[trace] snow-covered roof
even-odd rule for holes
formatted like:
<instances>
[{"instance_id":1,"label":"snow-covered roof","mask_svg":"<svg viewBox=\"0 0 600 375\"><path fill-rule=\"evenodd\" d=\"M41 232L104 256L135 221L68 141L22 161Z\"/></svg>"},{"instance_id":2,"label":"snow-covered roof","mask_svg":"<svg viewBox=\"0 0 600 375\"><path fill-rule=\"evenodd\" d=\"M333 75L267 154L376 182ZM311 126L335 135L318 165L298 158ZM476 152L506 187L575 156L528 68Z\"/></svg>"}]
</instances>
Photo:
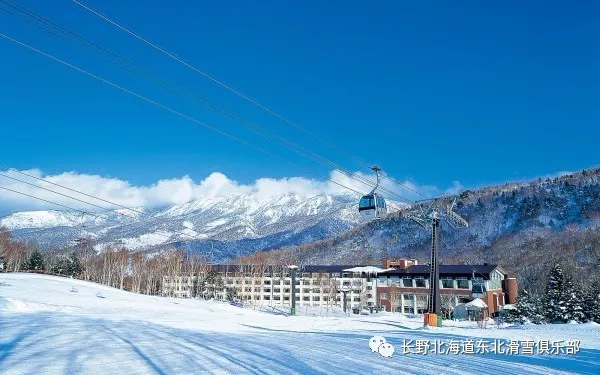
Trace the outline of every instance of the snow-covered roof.
<instances>
[{"instance_id":1,"label":"snow-covered roof","mask_svg":"<svg viewBox=\"0 0 600 375\"><path fill-rule=\"evenodd\" d=\"M345 269L342 271L361 273L379 273L385 270L382 269L374 266L357 266L359 267L348 268L350 269Z\"/></svg>"},{"instance_id":2,"label":"snow-covered roof","mask_svg":"<svg viewBox=\"0 0 600 375\"><path fill-rule=\"evenodd\" d=\"M480 298L477 298L472 301L464 305L468 308L467 309L472 307L479 308L486 308L488 307L486 303Z\"/></svg>"},{"instance_id":3,"label":"snow-covered roof","mask_svg":"<svg viewBox=\"0 0 600 375\"><path fill-rule=\"evenodd\" d=\"M503 310L516 310L516 307L514 305L510 304L506 304L503 306Z\"/></svg>"}]
</instances>

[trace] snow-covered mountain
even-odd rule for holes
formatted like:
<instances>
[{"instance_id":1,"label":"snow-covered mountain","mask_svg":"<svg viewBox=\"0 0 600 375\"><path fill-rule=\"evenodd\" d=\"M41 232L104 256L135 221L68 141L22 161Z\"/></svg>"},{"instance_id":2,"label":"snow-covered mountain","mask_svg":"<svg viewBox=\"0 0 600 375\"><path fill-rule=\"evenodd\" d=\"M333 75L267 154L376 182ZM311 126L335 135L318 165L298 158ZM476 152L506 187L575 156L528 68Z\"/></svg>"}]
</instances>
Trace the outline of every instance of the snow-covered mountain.
<instances>
[{"instance_id":1,"label":"snow-covered mountain","mask_svg":"<svg viewBox=\"0 0 600 375\"><path fill-rule=\"evenodd\" d=\"M514 275L518 276L519 282L529 288L544 288L548 272L557 261L574 276L575 281L584 285L591 279L589 275L600 276L600 167L553 178L536 179L528 182L510 183L462 192L458 197L456 211L470 223L468 228L454 229L442 221L440 257L445 261L476 264L486 262L497 263ZM292 258L303 264L375 264L383 257L410 257L427 260L430 253L431 234L409 220L395 216L358 226L340 235L312 243L287 248L269 253L275 259Z\"/></svg>"},{"instance_id":2,"label":"snow-covered mountain","mask_svg":"<svg viewBox=\"0 0 600 375\"><path fill-rule=\"evenodd\" d=\"M361 222L356 209L357 199L354 195L326 195L310 196L291 194L259 199L253 193L240 195L211 197L165 208L136 208L132 210L121 209L105 212L96 212L94 216L70 211L36 211L15 213L0 220L0 225L12 230L17 238L35 241L42 248L58 247L82 237L90 237L99 249L112 244L135 250L155 249L168 244L180 244L191 249L212 251L216 261L261 250L304 243L331 237L347 231Z\"/></svg>"}]
</instances>

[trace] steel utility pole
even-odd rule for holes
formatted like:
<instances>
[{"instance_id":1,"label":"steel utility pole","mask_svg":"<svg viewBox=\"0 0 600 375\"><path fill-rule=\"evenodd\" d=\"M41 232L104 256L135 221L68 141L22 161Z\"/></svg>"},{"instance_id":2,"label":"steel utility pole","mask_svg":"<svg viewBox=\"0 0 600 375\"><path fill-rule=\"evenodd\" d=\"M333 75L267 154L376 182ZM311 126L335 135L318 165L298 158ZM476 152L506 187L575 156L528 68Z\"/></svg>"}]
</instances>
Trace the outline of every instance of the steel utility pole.
<instances>
[{"instance_id":1,"label":"steel utility pole","mask_svg":"<svg viewBox=\"0 0 600 375\"><path fill-rule=\"evenodd\" d=\"M436 314L441 314L441 298L439 288L439 270L438 259L439 237L440 220L436 217L431 219L432 229L432 237L431 254L430 265L431 263L430 272L430 282L428 306L428 312L432 312Z\"/></svg>"},{"instance_id":2,"label":"steel utility pole","mask_svg":"<svg viewBox=\"0 0 600 375\"><path fill-rule=\"evenodd\" d=\"M345 287L340 290L343 295L343 309L344 313L347 313L347 294L350 290L346 287Z\"/></svg>"},{"instance_id":3,"label":"steel utility pole","mask_svg":"<svg viewBox=\"0 0 600 375\"><path fill-rule=\"evenodd\" d=\"M441 300L439 284L439 270L438 257L439 245L440 223L443 218L454 228L459 227L468 227L467 221L453 211L456 201L455 199L452 204L441 207L439 200L433 200L428 208L421 206L404 214L404 216L412 220L423 227L427 231L431 230L431 239L430 278L428 305L428 313L441 314Z\"/></svg>"},{"instance_id":4,"label":"steel utility pole","mask_svg":"<svg viewBox=\"0 0 600 375\"><path fill-rule=\"evenodd\" d=\"M291 306L290 315L295 315L296 309L296 295L295 291L296 287L295 288L296 282L296 271L299 267L295 265L291 265L287 267L291 270Z\"/></svg>"}]
</instances>

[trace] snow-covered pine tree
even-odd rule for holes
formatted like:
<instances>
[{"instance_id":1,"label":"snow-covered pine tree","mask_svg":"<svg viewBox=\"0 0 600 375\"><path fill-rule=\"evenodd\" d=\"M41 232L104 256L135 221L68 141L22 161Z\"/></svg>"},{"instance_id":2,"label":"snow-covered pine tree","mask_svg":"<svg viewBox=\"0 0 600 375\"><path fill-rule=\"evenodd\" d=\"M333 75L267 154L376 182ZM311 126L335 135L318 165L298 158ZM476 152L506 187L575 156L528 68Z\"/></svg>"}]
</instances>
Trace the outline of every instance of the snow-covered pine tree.
<instances>
[{"instance_id":1,"label":"snow-covered pine tree","mask_svg":"<svg viewBox=\"0 0 600 375\"><path fill-rule=\"evenodd\" d=\"M592 321L600 324L600 279L596 278L591 283L585 293L584 297L583 312L586 317L588 321Z\"/></svg>"},{"instance_id":2,"label":"snow-covered pine tree","mask_svg":"<svg viewBox=\"0 0 600 375\"><path fill-rule=\"evenodd\" d=\"M582 323L586 321L586 317L583 308L584 299L583 294L580 288L574 286L570 278L567 277L564 282L564 289L563 293L565 301L566 310L564 316L563 314L563 319L567 321L574 321Z\"/></svg>"},{"instance_id":3,"label":"snow-covered pine tree","mask_svg":"<svg viewBox=\"0 0 600 375\"><path fill-rule=\"evenodd\" d=\"M545 315L548 321L552 323L562 323L566 322L566 312L567 308L564 293L565 286L564 273L560 264L556 264L553 268L550 273L545 296Z\"/></svg>"},{"instance_id":4,"label":"snow-covered pine tree","mask_svg":"<svg viewBox=\"0 0 600 375\"><path fill-rule=\"evenodd\" d=\"M73 277L74 277L78 276L81 271L81 268L77 254L75 251L72 251L69 256L67 260L66 275Z\"/></svg>"},{"instance_id":5,"label":"snow-covered pine tree","mask_svg":"<svg viewBox=\"0 0 600 375\"><path fill-rule=\"evenodd\" d=\"M529 294L525 289L519 294L516 305L514 305L515 309L513 310L506 310L505 321L508 323L524 323L529 321L529 316L531 315L529 309L530 299Z\"/></svg>"},{"instance_id":6,"label":"snow-covered pine tree","mask_svg":"<svg viewBox=\"0 0 600 375\"><path fill-rule=\"evenodd\" d=\"M545 310L544 297L539 295L530 297L529 310L532 314L528 317L530 321L535 324L542 324L548 322L545 314Z\"/></svg>"},{"instance_id":7,"label":"snow-covered pine tree","mask_svg":"<svg viewBox=\"0 0 600 375\"><path fill-rule=\"evenodd\" d=\"M536 324L541 324L545 322L545 318L540 297L530 295L525 289L519 295L517 302L514 306L516 310L507 310L505 317L505 321L509 323L523 323L530 322Z\"/></svg>"},{"instance_id":8,"label":"snow-covered pine tree","mask_svg":"<svg viewBox=\"0 0 600 375\"><path fill-rule=\"evenodd\" d=\"M26 269L29 270L33 270L40 271L44 269L44 261L41 253L37 248L35 249L34 249L30 256L28 263L27 261Z\"/></svg>"}]
</instances>

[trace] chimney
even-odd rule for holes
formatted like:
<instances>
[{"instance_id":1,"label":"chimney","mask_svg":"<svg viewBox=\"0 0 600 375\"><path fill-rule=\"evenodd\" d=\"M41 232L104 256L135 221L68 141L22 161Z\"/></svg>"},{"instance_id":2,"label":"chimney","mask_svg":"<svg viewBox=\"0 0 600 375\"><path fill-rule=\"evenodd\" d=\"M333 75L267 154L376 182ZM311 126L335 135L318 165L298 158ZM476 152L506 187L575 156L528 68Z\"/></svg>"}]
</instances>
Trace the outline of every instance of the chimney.
<instances>
[{"instance_id":1,"label":"chimney","mask_svg":"<svg viewBox=\"0 0 600 375\"><path fill-rule=\"evenodd\" d=\"M507 277L503 281L503 289L506 295L508 304L514 304L517 302L518 296L518 284L516 279Z\"/></svg>"}]
</instances>

